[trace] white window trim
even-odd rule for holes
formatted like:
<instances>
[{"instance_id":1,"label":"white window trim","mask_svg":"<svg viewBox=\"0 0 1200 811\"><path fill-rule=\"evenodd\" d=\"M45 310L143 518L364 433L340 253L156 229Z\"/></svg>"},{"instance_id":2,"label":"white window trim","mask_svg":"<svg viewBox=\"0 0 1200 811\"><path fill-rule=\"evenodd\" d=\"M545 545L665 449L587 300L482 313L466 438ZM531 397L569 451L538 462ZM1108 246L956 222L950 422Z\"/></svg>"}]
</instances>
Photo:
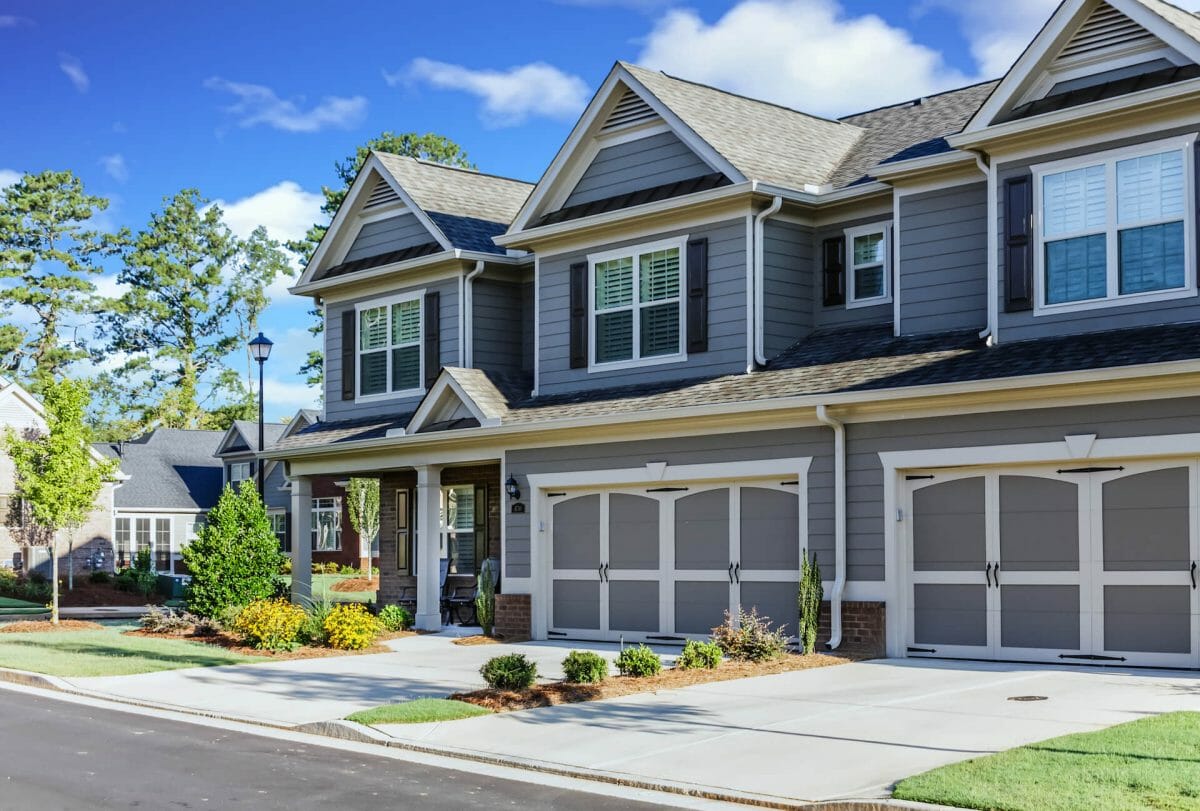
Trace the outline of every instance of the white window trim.
<instances>
[{"instance_id":1,"label":"white window trim","mask_svg":"<svg viewBox=\"0 0 1200 811\"><path fill-rule=\"evenodd\" d=\"M310 547L312 552L326 553L343 551L343 536L344 527L342 523L342 517L343 507L341 498L336 496L313 496L311 500L310 515L314 520L319 513L326 512L334 514L336 518L335 526L337 530L336 536L337 544L335 548L329 549L317 549L316 544L316 528L310 524L309 535ZM317 501L331 500L335 505L331 508L317 507Z\"/></svg>"},{"instance_id":2,"label":"white window trim","mask_svg":"<svg viewBox=\"0 0 1200 811\"><path fill-rule=\"evenodd\" d=\"M157 521L162 520L167 521L168 531L168 553L171 566L165 570L159 570L155 564L155 572L174 573L175 562L182 546L177 543L176 534L175 518L174 514L152 513L130 513L122 512L113 516L112 526L113 560L115 565L117 558L117 545L116 528L118 520L125 519L130 520L129 531L129 565L136 559L137 548L136 519L150 519L151 563L157 564Z\"/></svg>"},{"instance_id":3,"label":"white window trim","mask_svg":"<svg viewBox=\"0 0 1200 811\"><path fill-rule=\"evenodd\" d=\"M244 481L250 480L254 478L253 463L250 461L240 461L236 462L231 462L228 469L228 483L232 485ZM246 465L247 475L240 479L234 479L234 469Z\"/></svg>"},{"instance_id":4,"label":"white window trim","mask_svg":"<svg viewBox=\"0 0 1200 811\"><path fill-rule=\"evenodd\" d=\"M893 299L891 248L892 242L892 222L880 222L846 228L844 232L845 243L846 309L852 309L891 303ZM855 288L855 270L853 242L854 238L882 232L884 245L883 258L883 295L866 298L857 298ZM863 264L863 267L870 267L875 263Z\"/></svg>"},{"instance_id":5,"label":"white window trim","mask_svg":"<svg viewBox=\"0 0 1200 811\"><path fill-rule=\"evenodd\" d=\"M1033 202L1035 317L1184 298L1197 295L1195 246L1196 196L1194 149L1197 133L1153 141L1032 166ZM1178 288L1123 295L1119 295L1119 271L1117 249L1118 234L1115 165L1120 160L1178 150L1183 152L1183 168L1185 183L1184 239L1185 285ZM1107 288L1105 297L1080 301L1049 304L1045 303L1045 268L1042 201L1043 178L1048 175L1095 165L1105 165L1106 215L1105 227L1107 260ZM1057 237L1052 241L1096 233L1090 231L1077 234ZM1172 218L1162 222L1176 221Z\"/></svg>"},{"instance_id":6,"label":"white window trim","mask_svg":"<svg viewBox=\"0 0 1200 811\"><path fill-rule=\"evenodd\" d=\"M424 303L425 290L421 289L400 294L356 303L354 336L355 354L355 403L370 403L398 399L404 399L422 396L427 392L424 386L426 362L424 340ZM361 311L383 307L388 308L388 328L389 344L386 350L386 368L387 382L390 388L392 380L391 311L393 305L417 299L419 316L418 343L420 363L419 379L421 383L418 387L400 391L389 391L377 394L362 395L362 380L360 359L362 354L361 339Z\"/></svg>"},{"instance_id":7,"label":"white window trim","mask_svg":"<svg viewBox=\"0 0 1200 811\"><path fill-rule=\"evenodd\" d=\"M588 319L587 337L588 343L588 373L652 366L686 361L687 309L686 305L687 255L686 250L688 234L677 237L587 255L588 269L587 283ZM645 358L635 357L625 360L597 362L595 358L596 339L595 274L596 265L609 260L633 257L633 288L636 300L627 308L633 311L632 326L632 350L637 353L640 347L640 308L640 255L673 248L678 249L680 281L679 290L679 348L676 353ZM626 308L610 308L607 312Z\"/></svg>"}]
</instances>

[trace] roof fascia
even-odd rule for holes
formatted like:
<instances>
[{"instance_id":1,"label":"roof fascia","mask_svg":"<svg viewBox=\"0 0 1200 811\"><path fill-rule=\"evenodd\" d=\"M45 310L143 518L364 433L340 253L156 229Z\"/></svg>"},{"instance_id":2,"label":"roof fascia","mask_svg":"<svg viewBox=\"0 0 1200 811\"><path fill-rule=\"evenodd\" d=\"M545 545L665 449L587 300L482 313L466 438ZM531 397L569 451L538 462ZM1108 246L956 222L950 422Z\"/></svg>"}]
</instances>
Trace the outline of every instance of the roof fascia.
<instances>
[{"instance_id":1,"label":"roof fascia","mask_svg":"<svg viewBox=\"0 0 1200 811\"><path fill-rule=\"evenodd\" d=\"M354 273L321 280L303 285L298 284L288 289L291 294L318 297L329 290L358 285L381 279L398 272L414 272L434 269L449 262L468 262L473 263L481 260L491 264L519 267L533 264L533 255L512 256L454 249L385 265ZM405 280L406 284L413 280Z\"/></svg>"}]
</instances>

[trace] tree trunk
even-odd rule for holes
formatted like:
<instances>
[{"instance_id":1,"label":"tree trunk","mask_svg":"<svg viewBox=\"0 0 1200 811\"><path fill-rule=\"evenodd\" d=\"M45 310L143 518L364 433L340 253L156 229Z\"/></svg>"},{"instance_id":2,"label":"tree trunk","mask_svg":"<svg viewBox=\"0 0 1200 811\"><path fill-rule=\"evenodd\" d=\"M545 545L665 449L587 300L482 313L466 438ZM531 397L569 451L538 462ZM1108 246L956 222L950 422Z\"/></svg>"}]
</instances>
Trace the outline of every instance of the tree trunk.
<instances>
[{"instance_id":1,"label":"tree trunk","mask_svg":"<svg viewBox=\"0 0 1200 811\"><path fill-rule=\"evenodd\" d=\"M68 541L68 590L73 592L73 538Z\"/></svg>"},{"instance_id":2,"label":"tree trunk","mask_svg":"<svg viewBox=\"0 0 1200 811\"><path fill-rule=\"evenodd\" d=\"M57 552L57 538L52 538L50 544L52 568L52 595L51 622L55 625L59 624L59 568Z\"/></svg>"}]
</instances>

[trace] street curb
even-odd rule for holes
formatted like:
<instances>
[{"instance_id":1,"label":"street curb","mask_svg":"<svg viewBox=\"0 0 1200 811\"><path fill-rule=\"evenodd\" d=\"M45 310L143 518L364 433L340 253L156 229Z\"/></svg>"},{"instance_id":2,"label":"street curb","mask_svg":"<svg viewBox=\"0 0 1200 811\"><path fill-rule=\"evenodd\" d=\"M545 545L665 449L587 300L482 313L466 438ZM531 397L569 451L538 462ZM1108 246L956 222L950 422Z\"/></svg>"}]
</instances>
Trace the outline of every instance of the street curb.
<instances>
[{"instance_id":1,"label":"street curb","mask_svg":"<svg viewBox=\"0 0 1200 811\"><path fill-rule=\"evenodd\" d=\"M826 801L789 800L785 798L726 790L693 784L659 781L549 762L400 740L365 725L345 720L337 720L293 725L199 710L156 702L141 701L80 688L61 678L14 669L0 668L0 681L153 710L166 711L217 720L374 745L422 754L456 759L655 792L785 811L816 809L823 811L962 811L950 807L887 799L850 799Z\"/></svg>"}]
</instances>

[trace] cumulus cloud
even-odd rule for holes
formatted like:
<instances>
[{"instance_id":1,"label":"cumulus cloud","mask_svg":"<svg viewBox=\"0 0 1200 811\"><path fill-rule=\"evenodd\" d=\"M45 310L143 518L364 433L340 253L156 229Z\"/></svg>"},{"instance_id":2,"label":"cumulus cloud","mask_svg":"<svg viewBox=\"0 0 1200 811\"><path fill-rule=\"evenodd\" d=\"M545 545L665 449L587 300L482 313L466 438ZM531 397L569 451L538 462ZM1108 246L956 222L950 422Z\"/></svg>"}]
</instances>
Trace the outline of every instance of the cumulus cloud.
<instances>
[{"instance_id":1,"label":"cumulus cloud","mask_svg":"<svg viewBox=\"0 0 1200 811\"><path fill-rule=\"evenodd\" d=\"M129 177L129 172L127 164L123 155L117 153L104 156L100 159L100 163L105 172L116 181L123 183L127 181Z\"/></svg>"},{"instance_id":2,"label":"cumulus cloud","mask_svg":"<svg viewBox=\"0 0 1200 811\"><path fill-rule=\"evenodd\" d=\"M23 173L10 169L0 168L0 189L14 184L21 179Z\"/></svg>"},{"instance_id":3,"label":"cumulus cloud","mask_svg":"<svg viewBox=\"0 0 1200 811\"><path fill-rule=\"evenodd\" d=\"M660 18L645 41L638 62L648 67L817 114L838 115L927 94L968 83L972 78L947 65L940 53L916 42L906 30L891 25L876 15L849 16L834 0L744 0L710 24L692 10L672 10Z\"/></svg>"},{"instance_id":4,"label":"cumulus cloud","mask_svg":"<svg viewBox=\"0 0 1200 811\"><path fill-rule=\"evenodd\" d=\"M226 112L236 117L239 125L243 127L265 125L287 132L315 132L331 127L346 129L353 127L365 118L368 103L364 96L343 97L339 96L327 96L308 108L303 108L304 96L294 100L282 99L268 86L230 81L219 77L212 77L203 83L207 89L232 94L237 100L226 108Z\"/></svg>"},{"instance_id":5,"label":"cumulus cloud","mask_svg":"<svg viewBox=\"0 0 1200 811\"><path fill-rule=\"evenodd\" d=\"M555 119L571 119L581 112L589 97L589 88L583 80L546 63L538 62L509 68L505 70L473 69L458 65L418 57L404 71L383 75L389 85L424 83L439 89L463 91L482 99L481 116L486 125L494 127L515 126L537 116Z\"/></svg>"},{"instance_id":6,"label":"cumulus cloud","mask_svg":"<svg viewBox=\"0 0 1200 811\"><path fill-rule=\"evenodd\" d=\"M59 53L59 67L79 93L86 93L90 87L90 79L79 59L67 53Z\"/></svg>"}]
</instances>

